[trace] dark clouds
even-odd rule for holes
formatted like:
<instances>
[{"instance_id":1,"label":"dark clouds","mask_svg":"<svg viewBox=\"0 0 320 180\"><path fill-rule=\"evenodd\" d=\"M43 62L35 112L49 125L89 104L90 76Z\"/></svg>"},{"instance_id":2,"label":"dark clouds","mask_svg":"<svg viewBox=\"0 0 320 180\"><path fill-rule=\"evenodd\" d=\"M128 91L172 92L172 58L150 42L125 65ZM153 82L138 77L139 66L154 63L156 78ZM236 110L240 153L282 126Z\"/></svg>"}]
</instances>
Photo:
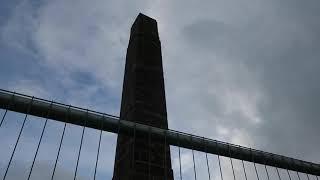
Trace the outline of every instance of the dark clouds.
<instances>
[{"instance_id":1,"label":"dark clouds","mask_svg":"<svg viewBox=\"0 0 320 180\"><path fill-rule=\"evenodd\" d=\"M320 148L317 141L319 135L318 130L320 123L317 118L320 116L319 102L320 98L320 85L318 82L320 63L319 59L320 55L320 31L318 31L320 23L314 18L320 15L317 10L320 4L317 2L283 2L272 4L273 9L271 14L258 14L256 19L245 24L236 24L230 25L212 20L204 19L187 26L183 29L186 39L189 39L189 43L199 48L198 51L206 50L227 58L222 60L236 64L240 62L244 64L251 73L257 78L258 84L253 84L264 94L263 103L258 104L258 111L263 123L257 127L248 129L252 134L258 146L283 154L288 153L293 156L301 158L305 158L311 161L320 162L316 155ZM237 115L232 118L242 117ZM235 72L239 69L235 67Z\"/></svg>"}]
</instances>

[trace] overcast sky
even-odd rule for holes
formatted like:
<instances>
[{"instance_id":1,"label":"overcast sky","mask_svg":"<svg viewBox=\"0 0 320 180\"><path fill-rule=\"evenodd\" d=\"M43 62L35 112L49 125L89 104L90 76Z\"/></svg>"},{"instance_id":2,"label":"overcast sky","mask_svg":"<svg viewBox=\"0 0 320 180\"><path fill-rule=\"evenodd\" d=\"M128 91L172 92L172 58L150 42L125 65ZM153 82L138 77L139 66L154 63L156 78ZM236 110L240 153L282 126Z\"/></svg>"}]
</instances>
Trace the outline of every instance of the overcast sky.
<instances>
[{"instance_id":1,"label":"overcast sky","mask_svg":"<svg viewBox=\"0 0 320 180\"><path fill-rule=\"evenodd\" d=\"M318 163L320 162L320 130L320 86L318 78L320 67L320 2L316 0L248 0L172 1L158 0L154 1L90 0L11 0L1 2L0 11L0 88L23 93L116 115L119 114L126 50L128 42L130 28L137 15L141 12L157 20L162 48L169 128L260 149ZM12 141L16 138L17 125L23 121L23 115L8 114L8 120L0 130L2 143L9 143L1 150L1 176L12 149ZM99 172L101 177L111 177L113 168L115 135L104 133L104 161ZM98 132L87 130L87 138L94 141L84 140L89 144L82 165L84 169L92 168L95 158L94 154L98 136ZM32 150L35 146L35 138L40 134L42 121L35 120L29 125L22 138ZM55 153L59 135L55 130L61 132L63 124L49 122L52 133L48 133L46 150ZM81 127L69 127L70 150L65 149L66 157L76 157L77 145L71 146L72 142L76 144L80 141ZM30 157L23 153L14 160L16 169L26 168L24 164L32 159L32 152L30 149ZM69 160L73 163L70 171L69 164L59 170L61 177L73 177L74 160ZM49 157L44 153L38 167L44 169L53 163L54 156ZM184 154L186 163L190 159L190 154ZM176 166L176 158L173 156L173 165ZM39 168L37 172L45 172ZM11 179L15 179L12 171Z\"/></svg>"}]
</instances>

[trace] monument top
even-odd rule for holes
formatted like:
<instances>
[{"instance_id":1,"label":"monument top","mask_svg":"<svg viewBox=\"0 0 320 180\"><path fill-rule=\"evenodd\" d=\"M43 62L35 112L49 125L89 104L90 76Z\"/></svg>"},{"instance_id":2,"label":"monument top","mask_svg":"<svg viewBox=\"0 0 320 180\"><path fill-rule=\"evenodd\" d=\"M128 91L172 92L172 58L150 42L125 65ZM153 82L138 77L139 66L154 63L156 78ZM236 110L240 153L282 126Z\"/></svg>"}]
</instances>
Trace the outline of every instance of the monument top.
<instances>
[{"instance_id":1,"label":"monument top","mask_svg":"<svg viewBox=\"0 0 320 180\"><path fill-rule=\"evenodd\" d=\"M134 22L131 28L131 35L141 34L141 33L145 35L149 35L156 36L158 39L158 32L157 21L154 19L141 13L139 13Z\"/></svg>"},{"instance_id":2,"label":"monument top","mask_svg":"<svg viewBox=\"0 0 320 180\"><path fill-rule=\"evenodd\" d=\"M139 13L136 19L148 19L156 22L156 20L142 13Z\"/></svg>"}]
</instances>

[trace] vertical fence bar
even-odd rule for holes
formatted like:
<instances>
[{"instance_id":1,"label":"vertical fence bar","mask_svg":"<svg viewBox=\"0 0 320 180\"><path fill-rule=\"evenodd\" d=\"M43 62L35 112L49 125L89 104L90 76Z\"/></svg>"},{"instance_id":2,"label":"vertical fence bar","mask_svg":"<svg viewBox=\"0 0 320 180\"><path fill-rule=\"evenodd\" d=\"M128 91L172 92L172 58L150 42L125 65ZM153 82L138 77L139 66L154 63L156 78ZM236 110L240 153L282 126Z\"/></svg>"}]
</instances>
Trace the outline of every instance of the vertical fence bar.
<instances>
[{"instance_id":1,"label":"vertical fence bar","mask_svg":"<svg viewBox=\"0 0 320 180\"><path fill-rule=\"evenodd\" d=\"M267 177L268 180L270 180L269 173L268 172L267 167L268 166L264 165Z\"/></svg>"},{"instance_id":2,"label":"vertical fence bar","mask_svg":"<svg viewBox=\"0 0 320 180\"><path fill-rule=\"evenodd\" d=\"M101 143L102 133L102 129L101 131L100 129L99 138L97 152L96 160L95 164L94 175L94 180L96 180L97 167L99 159L100 149ZM101 129L103 128L103 121L105 118L104 114L101 121Z\"/></svg>"},{"instance_id":3,"label":"vertical fence bar","mask_svg":"<svg viewBox=\"0 0 320 180\"><path fill-rule=\"evenodd\" d=\"M247 178L247 176L245 168L244 162L241 158L241 161L242 165L245 178L245 180L249 180ZM240 149L240 145L236 146Z\"/></svg>"},{"instance_id":4,"label":"vertical fence bar","mask_svg":"<svg viewBox=\"0 0 320 180\"><path fill-rule=\"evenodd\" d=\"M234 168L232 158L231 157L230 144L228 144L228 148L229 154L230 157L229 157L232 169L234 180L236 180Z\"/></svg>"},{"instance_id":5,"label":"vertical fence bar","mask_svg":"<svg viewBox=\"0 0 320 180\"><path fill-rule=\"evenodd\" d=\"M287 175L288 173L289 180L293 180L291 178L291 176L288 169L286 169L287 171Z\"/></svg>"},{"instance_id":6,"label":"vertical fence bar","mask_svg":"<svg viewBox=\"0 0 320 180\"><path fill-rule=\"evenodd\" d=\"M193 163L194 175L194 179L197 180L196 167L194 155L194 151L192 146L191 151L192 151ZM191 140L192 143L192 136L190 136Z\"/></svg>"},{"instance_id":7,"label":"vertical fence bar","mask_svg":"<svg viewBox=\"0 0 320 180\"><path fill-rule=\"evenodd\" d=\"M307 179L310 180L309 176L306 172Z\"/></svg>"},{"instance_id":8,"label":"vertical fence bar","mask_svg":"<svg viewBox=\"0 0 320 180\"><path fill-rule=\"evenodd\" d=\"M248 180L245 168L244 162L245 161L241 160L244 173L245 177L245 180Z\"/></svg>"},{"instance_id":9,"label":"vertical fence bar","mask_svg":"<svg viewBox=\"0 0 320 180\"><path fill-rule=\"evenodd\" d=\"M205 147L205 154L207 167L208 173L208 179L211 180L210 168L209 165L208 158L207 147L207 143L204 141ZM203 136L203 140L205 139Z\"/></svg>"},{"instance_id":10,"label":"vertical fence bar","mask_svg":"<svg viewBox=\"0 0 320 180\"><path fill-rule=\"evenodd\" d=\"M298 179L301 180L300 176L298 172L299 171L296 171Z\"/></svg>"},{"instance_id":11,"label":"vertical fence bar","mask_svg":"<svg viewBox=\"0 0 320 180\"><path fill-rule=\"evenodd\" d=\"M51 180L53 180L55 173L57 165L59 158L62 145L63 140L64 138L66 126L68 124L64 123L64 125L60 141L58 150L54 166L53 171L51 178ZM66 118L69 119L70 107L72 105L69 105L66 113Z\"/></svg>"},{"instance_id":12,"label":"vertical fence bar","mask_svg":"<svg viewBox=\"0 0 320 180\"><path fill-rule=\"evenodd\" d=\"M85 119L84 125L82 129L81 139L80 141L80 145L77 158L76 166L74 176L74 180L76 180L77 172L80 158L82 147L84 135L87 122L88 116L88 110L87 108L87 113L86 113L87 115Z\"/></svg>"},{"instance_id":13,"label":"vertical fence bar","mask_svg":"<svg viewBox=\"0 0 320 180\"><path fill-rule=\"evenodd\" d=\"M53 100L52 100L48 111L47 114L47 116L42 130L38 144L36 150L32 163L28 176L27 180L31 180L30 179L33 169L35 162L35 161L37 157L41 142L42 142L42 139L47 125L48 119L48 117L50 113L51 107L52 109Z\"/></svg>"},{"instance_id":14,"label":"vertical fence bar","mask_svg":"<svg viewBox=\"0 0 320 180\"><path fill-rule=\"evenodd\" d=\"M179 162L179 166L180 180L182 180L182 176L181 163L181 154L180 145L180 141L179 134L177 134L178 142L178 148Z\"/></svg>"},{"instance_id":15,"label":"vertical fence bar","mask_svg":"<svg viewBox=\"0 0 320 180\"><path fill-rule=\"evenodd\" d=\"M256 173L257 179L258 180L260 179L258 173L254 159L253 155L252 154L252 150L250 147L251 157L253 162L254 168Z\"/></svg>"},{"instance_id":16,"label":"vertical fence bar","mask_svg":"<svg viewBox=\"0 0 320 180\"><path fill-rule=\"evenodd\" d=\"M23 123L19 132L19 134L16 142L12 153L8 164L4 175L3 180L5 180L7 176L8 171L9 169L14 155L19 141L23 130L25 125L25 123L26 121L31 108L31 106L33 102L34 97L32 97L32 98L29 105L28 104L28 109L24 119L23 122Z\"/></svg>"},{"instance_id":17,"label":"vertical fence bar","mask_svg":"<svg viewBox=\"0 0 320 180\"><path fill-rule=\"evenodd\" d=\"M281 178L278 168L276 166L276 171L279 178L279 180L281 180ZM300 178L299 177L299 179L300 179Z\"/></svg>"},{"instance_id":18,"label":"vertical fence bar","mask_svg":"<svg viewBox=\"0 0 320 180\"><path fill-rule=\"evenodd\" d=\"M219 152L218 145L217 141L214 142L216 142L217 154L219 166L221 178L221 180L223 180L223 175L221 165Z\"/></svg>"}]
</instances>

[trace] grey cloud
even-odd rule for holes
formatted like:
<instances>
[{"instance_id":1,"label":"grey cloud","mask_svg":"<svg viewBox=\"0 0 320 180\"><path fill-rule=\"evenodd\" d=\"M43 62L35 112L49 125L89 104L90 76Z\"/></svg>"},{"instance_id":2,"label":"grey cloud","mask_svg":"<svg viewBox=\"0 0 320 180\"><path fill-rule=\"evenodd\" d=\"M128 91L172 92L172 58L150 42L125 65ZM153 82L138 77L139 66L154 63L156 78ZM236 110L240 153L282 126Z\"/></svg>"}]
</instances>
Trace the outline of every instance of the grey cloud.
<instances>
[{"instance_id":1,"label":"grey cloud","mask_svg":"<svg viewBox=\"0 0 320 180\"><path fill-rule=\"evenodd\" d=\"M208 50L212 50L216 52L217 50L221 50L222 48L226 48L226 42L235 41L235 37L237 30L231 25L226 24L222 22L216 20L204 19L202 20L198 20L191 24L184 27L182 33L186 35L185 36L188 41L192 42L192 44Z\"/></svg>"},{"instance_id":2,"label":"grey cloud","mask_svg":"<svg viewBox=\"0 0 320 180\"><path fill-rule=\"evenodd\" d=\"M197 46L197 51L211 51L213 55L218 54L224 57L223 61L234 63L243 63L259 83L249 84L255 89L261 91L264 97L262 102L256 106L263 123L254 128L245 123L243 128L251 132L255 140L257 146L264 149L312 161L318 162L319 160L316 155L320 148L317 143L319 122L318 119L319 115L320 86L318 82L318 76L320 65L319 59L320 55L319 42L320 34L318 30L320 24L315 19L320 11L315 10L319 5L306 2L301 3L295 2L292 3L286 2L272 4L274 14L258 15L256 19L247 24L241 25L236 24L228 26L214 20L203 20L195 22L185 27L182 31L190 46ZM230 122L234 125L235 121L241 117L241 114L235 114ZM238 67L233 70L238 71ZM247 77L241 76L242 79Z\"/></svg>"}]
</instances>

